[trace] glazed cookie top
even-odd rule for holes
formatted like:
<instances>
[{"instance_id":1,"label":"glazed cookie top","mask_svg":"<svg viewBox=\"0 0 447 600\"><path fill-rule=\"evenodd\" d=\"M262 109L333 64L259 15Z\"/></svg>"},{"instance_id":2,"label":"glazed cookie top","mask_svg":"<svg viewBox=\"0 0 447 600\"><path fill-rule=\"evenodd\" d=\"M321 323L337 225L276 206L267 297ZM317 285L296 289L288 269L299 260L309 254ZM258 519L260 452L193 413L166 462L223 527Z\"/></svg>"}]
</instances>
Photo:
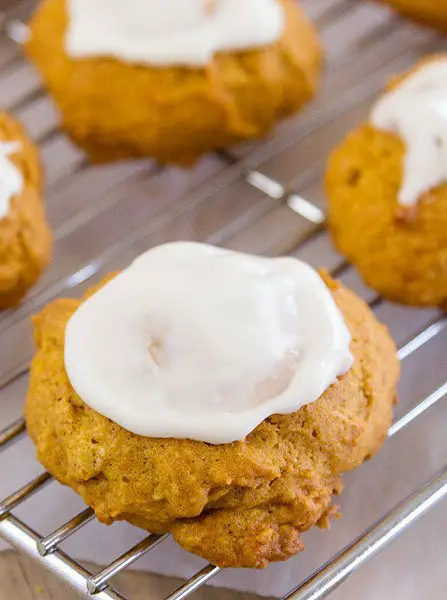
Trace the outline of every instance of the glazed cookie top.
<instances>
[{"instance_id":1,"label":"glazed cookie top","mask_svg":"<svg viewBox=\"0 0 447 600\"><path fill-rule=\"evenodd\" d=\"M180 242L160 246L145 253L81 305L68 322L65 339L65 367L72 386L87 405L134 433L145 436L187 438L218 444L242 440L264 419L274 414L289 414L316 400L351 367L350 334L329 290L315 270L295 258L267 259L229 251L197 243Z\"/></svg>"},{"instance_id":2,"label":"glazed cookie top","mask_svg":"<svg viewBox=\"0 0 447 600\"><path fill-rule=\"evenodd\" d=\"M24 182L23 175L20 169L10 160L10 156L20 151L21 145L19 141L9 142L0 140L0 220L8 215L10 208L10 204L13 197L22 193L24 188Z\"/></svg>"},{"instance_id":3,"label":"glazed cookie top","mask_svg":"<svg viewBox=\"0 0 447 600\"><path fill-rule=\"evenodd\" d=\"M216 52L245 50L275 43L281 37L284 26L284 13L278 0L190 0L183 2L176 0L97 0L93 3L89 0L68 0L69 24L66 39L66 50L73 58L83 58L99 56L113 57L127 62L163 66L173 65L198 66L206 65Z\"/></svg>"},{"instance_id":4,"label":"glazed cookie top","mask_svg":"<svg viewBox=\"0 0 447 600\"><path fill-rule=\"evenodd\" d=\"M0 111L0 221L9 218L18 219L17 206L17 201L21 201L30 189L40 193L42 185L42 171L37 150L22 126L11 114Z\"/></svg>"},{"instance_id":5,"label":"glazed cookie top","mask_svg":"<svg viewBox=\"0 0 447 600\"><path fill-rule=\"evenodd\" d=\"M402 183L398 195L398 201L403 206L415 206L421 195L447 181L447 57L436 57L418 67L384 95L375 105L370 116L370 123L378 129L398 134L406 146Z\"/></svg>"}]
</instances>

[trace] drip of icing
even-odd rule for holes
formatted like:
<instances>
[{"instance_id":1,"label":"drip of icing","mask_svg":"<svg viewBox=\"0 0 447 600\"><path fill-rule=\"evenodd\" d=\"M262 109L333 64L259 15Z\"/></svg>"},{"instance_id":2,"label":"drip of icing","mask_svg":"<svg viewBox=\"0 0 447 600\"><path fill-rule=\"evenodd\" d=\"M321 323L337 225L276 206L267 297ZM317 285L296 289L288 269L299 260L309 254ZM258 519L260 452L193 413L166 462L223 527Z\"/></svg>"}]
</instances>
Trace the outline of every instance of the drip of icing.
<instances>
[{"instance_id":1,"label":"drip of icing","mask_svg":"<svg viewBox=\"0 0 447 600\"><path fill-rule=\"evenodd\" d=\"M0 219L5 217L9 212L11 199L23 191L24 183L22 173L8 157L16 152L20 150L21 145L17 142L0 142Z\"/></svg>"},{"instance_id":2,"label":"drip of icing","mask_svg":"<svg viewBox=\"0 0 447 600\"><path fill-rule=\"evenodd\" d=\"M439 59L420 67L393 90L385 94L376 104L370 116L370 121L376 128L398 134L405 143L406 149L404 164L403 180L398 196L399 203L404 206L415 206L421 195L447 181L447 59Z\"/></svg>"},{"instance_id":3,"label":"drip of icing","mask_svg":"<svg viewBox=\"0 0 447 600\"><path fill-rule=\"evenodd\" d=\"M154 437L190 438L216 444L243 440L259 423L272 414L288 414L315 400L351 366L350 334L329 290L315 270L295 258L267 259L224 250L196 243L178 242L157 247L140 256L126 269L80 305L68 322L65 337L65 367L73 388L87 405L133 433Z\"/></svg>"},{"instance_id":4,"label":"drip of icing","mask_svg":"<svg viewBox=\"0 0 447 600\"><path fill-rule=\"evenodd\" d=\"M66 50L72 57L81 58L100 56L111 57L127 62L163 66L173 65L196 66L205 66L217 51L235 51L264 46L276 42L281 36L284 25L284 15L279 0L97 0L68 0L69 24L66 39Z\"/></svg>"}]
</instances>

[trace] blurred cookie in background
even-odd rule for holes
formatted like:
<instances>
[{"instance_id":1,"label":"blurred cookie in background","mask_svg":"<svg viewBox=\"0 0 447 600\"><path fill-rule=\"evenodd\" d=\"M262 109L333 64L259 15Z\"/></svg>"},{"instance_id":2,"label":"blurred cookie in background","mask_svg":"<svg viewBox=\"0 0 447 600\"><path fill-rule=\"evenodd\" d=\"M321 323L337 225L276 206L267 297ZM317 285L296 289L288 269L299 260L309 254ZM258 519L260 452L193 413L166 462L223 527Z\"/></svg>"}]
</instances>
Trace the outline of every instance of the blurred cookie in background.
<instances>
[{"instance_id":1,"label":"blurred cookie in background","mask_svg":"<svg viewBox=\"0 0 447 600\"><path fill-rule=\"evenodd\" d=\"M328 197L328 220L333 239L340 252L357 267L367 284L392 301L419 306L447 306L447 55L425 59L406 75L395 80L372 108L369 121L350 133L330 157L326 177L326 189Z\"/></svg>"},{"instance_id":2,"label":"blurred cookie in background","mask_svg":"<svg viewBox=\"0 0 447 600\"><path fill-rule=\"evenodd\" d=\"M152 156L162 163L192 164L204 153L264 135L281 119L299 110L313 95L317 86L321 63L321 51L316 32L294 0L194 0L182 9L176 1L149 0L143 4L138 0L123 3L117 0L97 0L93 5L87 0L43 0L30 23L30 39L26 46L29 57L35 62L61 111L63 127L87 153L92 161L100 162L132 157Z\"/></svg>"},{"instance_id":3,"label":"blurred cookie in background","mask_svg":"<svg viewBox=\"0 0 447 600\"><path fill-rule=\"evenodd\" d=\"M447 30L447 0L380 0L398 11L403 15L413 19L423 24L438 28L442 30Z\"/></svg>"},{"instance_id":4,"label":"blurred cookie in background","mask_svg":"<svg viewBox=\"0 0 447 600\"><path fill-rule=\"evenodd\" d=\"M52 242L50 230L46 220L43 197L43 177L37 150L22 127L11 115L0 113L0 309L4 309L18 304L28 290L37 280L50 261Z\"/></svg>"}]
</instances>

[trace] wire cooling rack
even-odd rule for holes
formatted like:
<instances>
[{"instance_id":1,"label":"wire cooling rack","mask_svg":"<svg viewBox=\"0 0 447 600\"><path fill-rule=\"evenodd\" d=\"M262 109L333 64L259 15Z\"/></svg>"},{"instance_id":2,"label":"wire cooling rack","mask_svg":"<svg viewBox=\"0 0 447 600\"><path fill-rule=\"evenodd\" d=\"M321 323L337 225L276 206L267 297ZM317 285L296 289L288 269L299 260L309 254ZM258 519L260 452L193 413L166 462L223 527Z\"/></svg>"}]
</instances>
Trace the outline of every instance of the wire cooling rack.
<instances>
[{"instance_id":1,"label":"wire cooling rack","mask_svg":"<svg viewBox=\"0 0 447 600\"><path fill-rule=\"evenodd\" d=\"M312 253L312 248L326 245L321 178L326 152L341 139L345 132L365 117L370 103L389 75L402 71L426 53L445 49L445 40L435 33L409 24L389 12L358 0L303 0L303 4L320 29L328 51L328 68L321 92L315 102L300 115L280 125L273 137L206 158L190 173L144 161L91 168L83 154L59 131L57 114L31 66L23 58L19 44L27 32L22 23L32 9L33 1L3 3L0 24L0 107L13 111L25 124L39 147L46 167L48 216L55 232L55 261L21 308L4 313L0 322L0 393L7 396L17 383L25 383L32 349L29 316L54 297L62 295L78 295L104 273L122 267L146 247L171 239L195 239L268 255ZM149 535L94 575L59 548L62 543L94 520L93 510L87 508L44 537L15 515L15 509L53 480L45 471L0 502L0 537L66 581L85 598L125 600L110 584L111 579L164 541L169 536ZM284 596L284 600L318 600L326 597L345 579L447 495L447 466L373 525L328 562ZM399 355L404 364L447 329L447 316L432 310L418 330L409 329L407 341L400 346ZM447 394L447 382L443 382L399 417L388 430L389 437L396 436ZM191 595L221 570L208 564L165 599L181 600ZM0 470L8 451L25 433L24 421L20 418L0 432ZM333 252L327 261L334 275L356 280L351 267ZM378 310L385 304L380 297L361 288L373 309Z\"/></svg>"}]
</instances>

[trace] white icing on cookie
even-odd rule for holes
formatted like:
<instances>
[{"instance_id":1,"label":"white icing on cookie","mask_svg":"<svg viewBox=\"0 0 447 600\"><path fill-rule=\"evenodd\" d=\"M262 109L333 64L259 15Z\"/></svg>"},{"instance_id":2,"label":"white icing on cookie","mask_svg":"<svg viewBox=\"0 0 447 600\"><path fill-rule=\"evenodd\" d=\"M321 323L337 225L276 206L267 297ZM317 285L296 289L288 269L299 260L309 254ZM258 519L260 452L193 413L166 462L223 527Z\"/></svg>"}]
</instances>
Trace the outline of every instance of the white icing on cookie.
<instances>
[{"instance_id":1,"label":"white icing on cookie","mask_svg":"<svg viewBox=\"0 0 447 600\"><path fill-rule=\"evenodd\" d=\"M447 181L447 59L440 59L428 63L415 71L393 90L387 93L377 102L370 115L371 124L379 129L399 134L406 146L403 179L398 196L399 203L404 206L415 206L421 195Z\"/></svg>"},{"instance_id":2,"label":"white icing on cookie","mask_svg":"<svg viewBox=\"0 0 447 600\"><path fill-rule=\"evenodd\" d=\"M129 267L81 304L68 322L65 339L65 367L73 387L87 405L133 433L154 437L190 438L216 444L242 440L264 419L275 413L288 414L314 401L351 367L350 334L330 292L316 271L296 258L267 259L229 251L197 243L179 242L157 247L140 256Z\"/></svg>"},{"instance_id":3,"label":"white icing on cookie","mask_svg":"<svg viewBox=\"0 0 447 600\"><path fill-rule=\"evenodd\" d=\"M195 67L205 66L218 51L237 51L260 47L276 42L281 37L284 26L284 13L278 0L95 0L68 0L69 25L66 38L66 51L74 58L99 57L111 57L127 62L158 66L181 65Z\"/></svg>"},{"instance_id":4,"label":"white icing on cookie","mask_svg":"<svg viewBox=\"0 0 447 600\"><path fill-rule=\"evenodd\" d=\"M6 217L9 212L11 199L22 192L24 187L24 182L22 173L9 158L13 154L19 151L21 147L19 142L0 142L0 219Z\"/></svg>"}]
</instances>

